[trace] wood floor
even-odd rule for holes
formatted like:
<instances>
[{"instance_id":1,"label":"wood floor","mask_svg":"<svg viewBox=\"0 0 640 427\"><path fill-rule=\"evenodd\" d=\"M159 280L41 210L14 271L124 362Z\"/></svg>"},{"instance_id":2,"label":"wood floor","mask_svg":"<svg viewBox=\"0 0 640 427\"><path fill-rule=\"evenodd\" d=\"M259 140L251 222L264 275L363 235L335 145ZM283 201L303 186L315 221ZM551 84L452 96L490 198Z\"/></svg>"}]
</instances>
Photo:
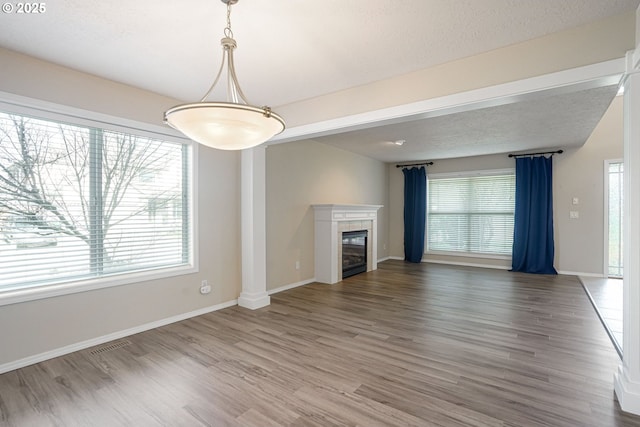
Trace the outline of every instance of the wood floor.
<instances>
[{"instance_id":1,"label":"wood floor","mask_svg":"<svg viewBox=\"0 0 640 427\"><path fill-rule=\"evenodd\" d=\"M588 295L601 321L620 356L622 358L623 338L623 279L613 278L583 277L578 277Z\"/></svg>"},{"instance_id":2,"label":"wood floor","mask_svg":"<svg viewBox=\"0 0 640 427\"><path fill-rule=\"evenodd\" d=\"M386 261L374 272L354 276L336 285L312 284L273 295L271 306L255 311L234 307L132 336L122 340L0 375L0 426L493 426L640 426L640 418L622 413L613 395L612 377L619 359L577 278L566 276L538 276L492 270Z\"/></svg>"}]
</instances>

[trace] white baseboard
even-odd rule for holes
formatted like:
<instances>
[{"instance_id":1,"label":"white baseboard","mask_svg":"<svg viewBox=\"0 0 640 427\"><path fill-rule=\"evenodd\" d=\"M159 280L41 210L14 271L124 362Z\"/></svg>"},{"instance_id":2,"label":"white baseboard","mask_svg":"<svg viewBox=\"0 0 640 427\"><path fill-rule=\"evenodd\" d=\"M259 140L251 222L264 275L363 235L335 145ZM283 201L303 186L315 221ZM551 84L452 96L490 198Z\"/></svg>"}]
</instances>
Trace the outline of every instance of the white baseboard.
<instances>
[{"instance_id":1,"label":"white baseboard","mask_svg":"<svg viewBox=\"0 0 640 427\"><path fill-rule=\"evenodd\" d=\"M238 299L238 306L252 310L259 309L270 305L270 297L266 291L256 292L248 292L242 291Z\"/></svg>"},{"instance_id":2,"label":"white baseboard","mask_svg":"<svg viewBox=\"0 0 640 427\"><path fill-rule=\"evenodd\" d=\"M625 368L623 363L621 363L618 368L618 369L614 375L614 392L622 410L636 415L640 415L640 383L634 381L629 378L627 370Z\"/></svg>"},{"instance_id":3,"label":"white baseboard","mask_svg":"<svg viewBox=\"0 0 640 427\"><path fill-rule=\"evenodd\" d=\"M424 260L421 262L429 263L449 265L462 266L472 267L485 268L505 270L510 270L510 266L503 266L493 265L474 263L456 262L439 260Z\"/></svg>"},{"instance_id":4,"label":"white baseboard","mask_svg":"<svg viewBox=\"0 0 640 427\"><path fill-rule=\"evenodd\" d=\"M115 340L180 321L226 308L237 305L237 300L232 300L227 302L166 318L134 327L62 347L42 353L17 360L0 365L0 374L41 362L57 357Z\"/></svg>"},{"instance_id":5,"label":"white baseboard","mask_svg":"<svg viewBox=\"0 0 640 427\"><path fill-rule=\"evenodd\" d=\"M606 278L606 276L602 274L596 273L572 272L574 271L557 270L558 274L567 275L580 276L585 277Z\"/></svg>"},{"instance_id":6,"label":"white baseboard","mask_svg":"<svg viewBox=\"0 0 640 427\"><path fill-rule=\"evenodd\" d=\"M291 289L301 286L303 286L312 283L316 281L315 277L310 279L309 279L282 286L274 289L270 290L267 291L268 295L270 295Z\"/></svg>"},{"instance_id":7,"label":"white baseboard","mask_svg":"<svg viewBox=\"0 0 640 427\"><path fill-rule=\"evenodd\" d=\"M314 276L313 278L281 286L267 291L268 295L271 295L288 290L315 282L316 282L316 278ZM377 261L378 263L383 262L390 259L396 259L403 260L403 258L385 257Z\"/></svg>"},{"instance_id":8,"label":"white baseboard","mask_svg":"<svg viewBox=\"0 0 640 427\"><path fill-rule=\"evenodd\" d=\"M449 265L466 266L471 267L488 268L506 270L510 270L511 267L507 266L488 265L486 264L472 263L456 262L440 260L433 260L423 259L422 262L425 263L429 263ZM558 270L558 274L565 275L569 275L586 277L605 278L608 276L602 274L596 273L588 273ZM394 256L389 256L383 260L393 259L391 260L404 260L403 257Z\"/></svg>"}]
</instances>

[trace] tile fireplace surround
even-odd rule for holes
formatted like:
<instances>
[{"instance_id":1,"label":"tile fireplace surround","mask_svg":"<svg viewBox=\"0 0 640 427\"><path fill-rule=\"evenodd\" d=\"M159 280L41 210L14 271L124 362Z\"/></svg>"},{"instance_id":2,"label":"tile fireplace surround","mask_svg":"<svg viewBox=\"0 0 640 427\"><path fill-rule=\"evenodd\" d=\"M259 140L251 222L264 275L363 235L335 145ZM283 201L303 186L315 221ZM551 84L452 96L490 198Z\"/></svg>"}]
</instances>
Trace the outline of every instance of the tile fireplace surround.
<instances>
[{"instance_id":1,"label":"tile fireplace surround","mask_svg":"<svg viewBox=\"0 0 640 427\"><path fill-rule=\"evenodd\" d=\"M346 231L368 230L367 260L367 271L377 270L377 212L383 205L351 205L329 204L317 204L313 205L315 217L315 277L317 282L331 284L337 283L342 280L342 233Z\"/></svg>"}]
</instances>

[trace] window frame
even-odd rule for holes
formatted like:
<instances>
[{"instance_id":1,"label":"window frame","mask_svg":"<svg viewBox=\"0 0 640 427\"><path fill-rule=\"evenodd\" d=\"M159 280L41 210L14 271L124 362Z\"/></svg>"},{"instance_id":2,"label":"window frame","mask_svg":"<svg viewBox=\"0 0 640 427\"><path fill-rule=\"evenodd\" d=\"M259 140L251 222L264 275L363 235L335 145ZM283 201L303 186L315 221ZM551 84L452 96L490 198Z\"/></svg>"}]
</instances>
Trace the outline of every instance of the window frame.
<instances>
[{"instance_id":1,"label":"window frame","mask_svg":"<svg viewBox=\"0 0 640 427\"><path fill-rule=\"evenodd\" d=\"M612 164L621 164L624 169L624 160L621 158L616 158L614 159L608 159L604 160L603 170L604 182L603 198L604 202L603 214L604 222L603 228L604 232L603 256L603 271L604 277L616 278L617 279L622 278L624 273L624 256L622 259L622 275L620 276L611 275L609 272L610 265L610 246L610 220L609 216L610 202L610 174L609 169ZM624 232L622 235L622 240L624 237ZM622 246L622 251L624 251L624 246ZM624 208L622 213L624 216ZM624 226L624 222L620 225Z\"/></svg>"},{"instance_id":2,"label":"window frame","mask_svg":"<svg viewBox=\"0 0 640 427\"><path fill-rule=\"evenodd\" d=\"M461 178L484 177L489 176L512 175L515 177L515 168L506 168L502 169L481 170L469 171L448 172L440 173L429 173L427 170L427 205L425 221L425 237L424 246L426 255L449 256L467 258L475 258L499 260L505 260L510 261L513 255L473 252L449 251L439 250L430 250L428 242L429 236L429 208L428 204L429 198L429 187L428 183L429 179L440 179ZM514 204L515 202L515 186L514 188Z\"/></svg>"},{"instance_id":3,"label":"window frame","mask_svg":"<svg viewBox=\"0 0 640 427\"><path fill-rule=\"evenodd\" d=\"M12 94L0 91L0 109L5 113L32 116L47 120L65 122L117 132L127 133L188 145L190 170L188 185L190 193L189 202L189 230L190 260L186 265L137 271L108 276L77 279L4 291L0 290L0 306L107 288L154 280L164 279L199 272L198 209L198 145L169 128L162 126L109 115Z\"/></svg>"}]
</instances>

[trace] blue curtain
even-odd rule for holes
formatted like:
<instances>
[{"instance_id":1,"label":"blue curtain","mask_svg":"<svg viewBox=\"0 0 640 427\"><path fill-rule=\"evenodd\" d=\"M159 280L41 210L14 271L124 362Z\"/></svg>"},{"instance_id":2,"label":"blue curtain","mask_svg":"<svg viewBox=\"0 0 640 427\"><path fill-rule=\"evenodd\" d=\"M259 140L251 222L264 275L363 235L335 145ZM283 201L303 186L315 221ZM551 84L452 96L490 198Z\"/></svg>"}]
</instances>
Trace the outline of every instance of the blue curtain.
<instances>
[{"instance_id":1,"label":"blue curtain","mask_svg":"<svg viewBox=\"0 0 640 427\"><path fill-rule=\"evenodd\" d=\"M524 157L516 158L516 184L513 251L512 256L512 271L542 274L558 274L553 266L554 256L554 241L552 195L552 157L537 156L539 157Z\"/></svg>"},{"instance_id":2,"label":"blue curtain","mask_svg":"<svg viewBox=\"0 0 640 427\"><path fill-rule=\"evenodd\" d=\"M404 179L404 238L405 260L411 262L417 263L421 262L424 249L426 210L426 170L423 166L419 168L403 169Z\"/></svg>"}]
</instances>

